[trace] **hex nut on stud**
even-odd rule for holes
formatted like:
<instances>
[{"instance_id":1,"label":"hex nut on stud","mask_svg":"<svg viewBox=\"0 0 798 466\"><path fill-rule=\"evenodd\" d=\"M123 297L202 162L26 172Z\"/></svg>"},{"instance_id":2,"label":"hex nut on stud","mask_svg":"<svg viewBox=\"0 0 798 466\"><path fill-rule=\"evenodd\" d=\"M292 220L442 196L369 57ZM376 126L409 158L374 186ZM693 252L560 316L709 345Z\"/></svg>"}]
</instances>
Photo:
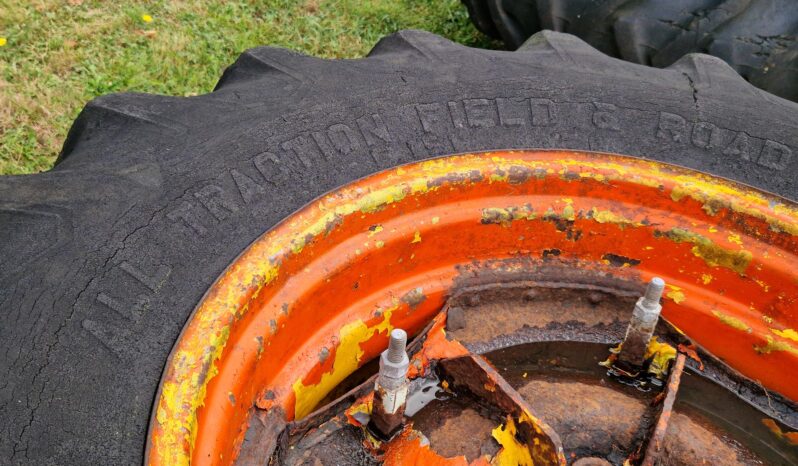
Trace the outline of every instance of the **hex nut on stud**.
<instances>
[{"instance_id":1,"label":"hex nut on stud","mask_svg":"<svg viewBox=\"0 0 798 466\"><path fill-rule=\"evenodd\" d=\"M382 353L380 358L379 381L389 385L402 381L406 381L406 375L409 365L409 358L406 352L407 335L405 331L400 329L394 329L390 335L389 348Z\"/></svg>"},{"instance_id":2,"label":"hex nut on stud","mask_svg":"<svg viewBox=\"0 0 798 466\"><path fill-rule=\"evenodd\" d=\"M654 277L649 283L643 296L638 299L628 326L621 350L618 356L618 360L623 363L634 366L641 366L644 361L646 351L650 340L654 332L662 308L660 300L665 288L665 281L658 277Z\"/></svg>"}]
</instances>

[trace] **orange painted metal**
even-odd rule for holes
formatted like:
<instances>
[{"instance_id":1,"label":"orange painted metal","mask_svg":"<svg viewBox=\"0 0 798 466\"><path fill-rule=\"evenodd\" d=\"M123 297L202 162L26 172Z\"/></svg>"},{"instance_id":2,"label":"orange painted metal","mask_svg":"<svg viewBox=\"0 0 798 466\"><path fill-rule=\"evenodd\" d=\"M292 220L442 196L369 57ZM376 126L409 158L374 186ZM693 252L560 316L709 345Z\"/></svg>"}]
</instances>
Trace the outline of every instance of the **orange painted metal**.
<instances>
[{"instance_id":1,"label":"orange painted metal","mask_svg":"<svg viewBox=\"0 0 798 466\"><path fill-rule=\"evenodd\" d=\"M462 456L451 458L446 458L436 453L430 449L429 445L423 445L420 437L411 429L405 429L385 447L386 452L383 459L384 466L406 466L410 465L439 466L487 466L490 464L486 458L482 457L476 459L469 463L466 458Z\"/></svg>"},{"instance_id":2,"label":"orange painted metal","mask_svg":"<svg viewBox=\"0 0 798 466\"><path fill-rule=\"evenodd\" d=\"M662 315L702 346L769 389L798 400L794 375L798 369L798 279L798 209L794 203L739 185L672 166L606 154L553 151L520 151L462 155L407 165L360 180L314 201L254 242L213 285L188 322L167 363L150 428L146 461L152 465L229 464L234 459L252 406L283 410L288 420L305 415L335 385L386 347L388 331L397 326L416 333L439 311L461 270L495 260L522 258L542 261L543 251L558 249L560 260L611 274L638 277L642 282L657 274L668 282Z\"/></svg>"},{"instance_id":3,"label":"orange painted metal","mask_svg":"<svg viewBox=\"0 0 798 466\"><path fill-rule=\"evenodd\" d=\"M469 351L460 343L456 340L447 340L445 327L447 315L443 312L436 315L434 319L431 327L427 333L425 342L420 350L413 355L410 364L408 371L408 378L412 379L418 377L423 377L427 375L429 370L431 361L436 360L452 358L469 355Z\"/></svg>"}]
</instances>

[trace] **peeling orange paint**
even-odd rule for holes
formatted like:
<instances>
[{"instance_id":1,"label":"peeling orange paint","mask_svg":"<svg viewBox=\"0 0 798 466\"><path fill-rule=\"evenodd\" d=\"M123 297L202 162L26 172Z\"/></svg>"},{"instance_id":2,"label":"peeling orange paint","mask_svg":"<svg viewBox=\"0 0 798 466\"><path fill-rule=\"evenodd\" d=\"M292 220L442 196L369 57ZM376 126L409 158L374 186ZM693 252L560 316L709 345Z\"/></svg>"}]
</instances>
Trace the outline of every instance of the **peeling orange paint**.
<instances>
[{"instance_id":1,"label":"peeling orange paint","mask_svg":"<svg viewBox=\"0 0 798 466\"><path fill-rule=\"evenodd\" d=\"M798 432L792 431L786 431L781 428L774 420L768 418L762 419L762 423L775 435L780 439L786 440L789 444L794 445L798 445Z\"/></svg>"},{"instance_id":2,"label":"peeling orange paint","mask_svg":"<svg viewBox=\"0 0 798 466\"><path fill-rule=\"evenodd\" d=\"M422 377L426 375L430 365L430 361L435 360L452 358L469 354L468 350L457 341L447 339L445 330L446 318L446 314L440 313L433 319L433 325L428 332L427 337L420 351L414 354L409 366L408 377L411 378Z\"/></svg>"},{"instance_id":3,"label":"peeling orange paint","mask_svg":"<svg viewBox=\"0 0 798 466\"><path fill-rule=\"evenodd\" d=\"M469 466L468 462L464 456L460 456L451 458L446 458L436 453L430 449L429 445L422 445L420 434L412 429L406 429L387 445L383 459L384 466Z\"/></svg>"},{"instance_id":4,"label":"peeling orange paint","mask_svg":"<svg viewBox=\"0 0 798 466\"><path fill-rule=\"evenodd\" d=\"M372 411L373 403L373 392L371 392L354 403L345 411L345 415L349 423L354 426L361 427L365 427L355 418L358 413L370 415Z\"/></svg>"}]
</instances>

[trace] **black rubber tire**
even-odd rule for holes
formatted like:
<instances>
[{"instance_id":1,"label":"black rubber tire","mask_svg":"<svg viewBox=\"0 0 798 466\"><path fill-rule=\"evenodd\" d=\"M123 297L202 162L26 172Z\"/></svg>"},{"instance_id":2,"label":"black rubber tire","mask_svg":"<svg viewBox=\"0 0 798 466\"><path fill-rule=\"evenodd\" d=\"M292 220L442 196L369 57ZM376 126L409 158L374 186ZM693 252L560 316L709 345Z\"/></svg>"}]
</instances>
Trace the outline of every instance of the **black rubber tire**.
<instances>
[{"instance_id":1,"label":"black rubber tire","mask_svg":"<svg viewBox=\"0 0 798 466\"><path fill-rule=\"evenodd\" d=\"M356 60L322 60L267 46L246 51L224 74L214 93L187 98L131 94L108 95L91 101L74 123L57 166L46 174L0 177L0 420L0 464L132 464L141 463L150 412L165 360L188 316L210 284L244 248L273 225L320 194L358 178L398 164L450 153L511 148L564 148L609 151L670 162L731 178L794 199L798 198L798 105L753 88L721 60L706 55L689 55L663 71L608 58L574 36L551 32L538 33L517 53L471 49L422 31L403 31L382 39L366 59Z\"/></svg>"},{"instance_id":2,"label":"black rubber tire","mask_svg":"<svg viewBox=\"0 0 798 466\"><path fill-rule=\"evenodd\" d=\"M755 86L787 99L798 101L798 2L793 0L484 0L463 0L475 25L485 34L503 41L510 49L515 49L541 28L574 34L606 54L636 63L666 68L688 53L705 53L721 58Z\"/></svg>"}]
</instances>

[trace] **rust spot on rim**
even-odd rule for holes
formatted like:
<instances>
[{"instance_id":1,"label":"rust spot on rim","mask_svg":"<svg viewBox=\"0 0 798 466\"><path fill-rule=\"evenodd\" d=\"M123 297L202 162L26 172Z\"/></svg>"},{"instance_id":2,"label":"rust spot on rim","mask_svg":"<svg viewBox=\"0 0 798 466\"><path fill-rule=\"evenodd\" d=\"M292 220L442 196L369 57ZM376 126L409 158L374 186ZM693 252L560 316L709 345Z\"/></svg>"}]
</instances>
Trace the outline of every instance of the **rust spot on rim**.
<instances>
[{"instance_id":1,"label":"rust spot on rim","mask_svg":"<svg viewBox=\"0 0 798 466\"><path fill-rule=\"evenodd\" d=\"M283 409L289 420L302 415L352 371L378 354L387 344L388 331L399 325L412 333L422 328L438 311L462 264L518 257L540 258L557 250L559 259L576 260L611 274L634 269L643 280L657 274L678 288L664 303L663 315L698 343L746 375L793 399L798 399L798 388L790 378L798 368L798 344L789 331L798 325L798 283L794 275L798 245L798 210L794 203L734 183L664 164L605 154L553 151L516 151L453 156L398 167L347 185L309 204L254 242L218 279L195 310L167 362L150 427L146 456L148 464L231 464L245 432L249 410L255 404ZM630 259L618 267L607 267L607 254ZM717 316L728 316L745 325L726 325ZM328 357L318 357L325 347Z\"/></svg>"}]
</instances>

